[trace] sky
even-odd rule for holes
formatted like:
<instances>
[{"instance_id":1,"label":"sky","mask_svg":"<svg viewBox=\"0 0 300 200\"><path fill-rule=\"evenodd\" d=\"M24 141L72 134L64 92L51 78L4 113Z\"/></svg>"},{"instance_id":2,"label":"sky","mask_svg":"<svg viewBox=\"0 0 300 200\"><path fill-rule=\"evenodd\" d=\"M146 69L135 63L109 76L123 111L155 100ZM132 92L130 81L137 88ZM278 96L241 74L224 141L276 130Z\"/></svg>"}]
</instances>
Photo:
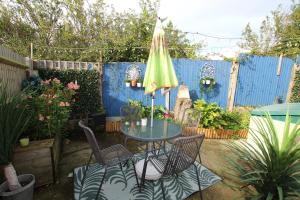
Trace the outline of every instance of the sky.
<instances>
[{"instance_id":1,"label":"sky","mask_svg":"<svg viewBox=\"0 0 300 200\"><path fill-rule=\"evenodd\" d=\"M228 37L240 37L243 30L246 25L247 25L248 21L254 30L258 30L263 19L281 4L284 10L288 10L293 2L290 0L161 0L159 15L164 18L167 17L167 20L171 20L175 26L183 31L204 33L208 35ZM205 52L222 52L233 51L233 53L240 50L236 46L237 40L229 40L211 39L201 36L190 35L189 39L194 42L203 41L206 45L202 51ZM123 11L129 9L133 9L139 12L139 7L138 0L105 0L106 4L111 4L115 7L117 11Z\"/></svg>"}]
</instances>

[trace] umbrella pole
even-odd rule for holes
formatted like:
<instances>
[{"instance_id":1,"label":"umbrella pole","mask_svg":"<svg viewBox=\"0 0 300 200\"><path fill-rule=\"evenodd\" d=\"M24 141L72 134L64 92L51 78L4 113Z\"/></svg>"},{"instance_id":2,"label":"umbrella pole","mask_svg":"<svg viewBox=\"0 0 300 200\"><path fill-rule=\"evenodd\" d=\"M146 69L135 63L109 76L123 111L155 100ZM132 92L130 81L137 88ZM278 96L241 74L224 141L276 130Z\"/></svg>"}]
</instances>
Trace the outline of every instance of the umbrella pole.
<instances>
[{"instance_id":1,"label":"umbrella pole","mask_svg":"<svg viewBox=\"0 0 300 200\"><path fill-rule=\"evenodd\" d=\"M151 111L151 127L153 127L153 122L154 108L154 91L151 96L152 96L152 100Z\"/></svg>"}]
</instances>

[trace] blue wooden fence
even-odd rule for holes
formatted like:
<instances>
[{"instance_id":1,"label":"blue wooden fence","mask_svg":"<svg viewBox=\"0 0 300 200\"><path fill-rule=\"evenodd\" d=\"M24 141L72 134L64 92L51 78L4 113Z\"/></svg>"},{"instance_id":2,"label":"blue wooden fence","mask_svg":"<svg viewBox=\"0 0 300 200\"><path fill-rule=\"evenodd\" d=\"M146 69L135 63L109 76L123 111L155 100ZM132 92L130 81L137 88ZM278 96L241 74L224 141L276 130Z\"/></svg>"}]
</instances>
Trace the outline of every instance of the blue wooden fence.
<instances>
[{"instance_id":1,"label":"blue wooden fence","mask_svg":"<svg viewBox=\"0 0 300 200\"><path fill-rule=\"evenodd\" d=\"M250 106L259 106L273 104L277 98L282 99L284 103L285 101L291 76L291 72L294 62L292 59L287 58L283 58L281 68L280 75L277 75L278 65L279 60L278 57L264 56L260 56L240 55L241 61L239 70L237 88L235 98L235 105Z\"/></svg>"},{"instance_id":2,"label":"blue wooden fence","mask_svg":"<svg viewBox=\"0 0 300 200\"><path fill-rule=\"evenodd\" d=\"M290 80L291 71L293 64L293 60L284 58L282 64L280 76L277 76L278 57L242 56L240 65L235 100L235 105L251 105L255 106L272 104L278 96L285 100ZM181 59L174 59L173 63L179 83L183 82L188 86L192 100L196 100L202 98L209 102L215 102L224 109L227 105L228 93L230 74L230 70L232 63L227 61L221 61ZM146 64L142 63L133 63L124 62L120 63L109 63L104 65L103 100L106 111L108 116L119 116L120 107L128 102L128 99L141 100L146 104L150 105L151 100L149 96L145 96L143 89L139 88L125 87L125 73L128 66L135 64L140 67L142 74L145 72ZM205 64L210 64L215 66L215 79L217 84L213 92L206 94L200 93L200 71ZM172 109L175 104L178 88L171 90L170 105ZM156 94L155 105L164 105L164 98L159 90Z\"/></svg>"}]
</instances>

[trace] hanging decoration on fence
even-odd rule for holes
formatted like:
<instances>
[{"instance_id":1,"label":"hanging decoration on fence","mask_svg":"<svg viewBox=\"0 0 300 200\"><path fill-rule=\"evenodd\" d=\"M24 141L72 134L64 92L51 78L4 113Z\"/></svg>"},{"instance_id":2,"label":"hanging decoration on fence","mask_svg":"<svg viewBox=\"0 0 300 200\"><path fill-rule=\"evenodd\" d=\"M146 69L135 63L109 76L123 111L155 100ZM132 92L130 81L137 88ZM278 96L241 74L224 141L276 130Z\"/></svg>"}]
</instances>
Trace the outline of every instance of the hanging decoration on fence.
<instances>
[{"instance_id":1,"label":"hanging decoration on fence","mask_svg":"<svg viewBox=\"0 0 300 200\"><path fill-rule=\"evenodd\" d=\"M215 77L215 66L211 64L207 63L201 68L200 75L200 87L201 93L207 93L213 91L214 88L216 84Z\"/></svg>"},{"instance_id":2,"label":"hanging decoration on fence","mask_svg":"<svg viewBox=\"0 0 300 200\"><path fill-rule=\"evenodd\" d=\"M138 87L141 87L141 71L139 67L139 66L133 64L129 66L126 70L126 80L125 80L127 88L131 82L131 86L134 87L137 85L138 82Z\"/></svg>"}]
</instances>

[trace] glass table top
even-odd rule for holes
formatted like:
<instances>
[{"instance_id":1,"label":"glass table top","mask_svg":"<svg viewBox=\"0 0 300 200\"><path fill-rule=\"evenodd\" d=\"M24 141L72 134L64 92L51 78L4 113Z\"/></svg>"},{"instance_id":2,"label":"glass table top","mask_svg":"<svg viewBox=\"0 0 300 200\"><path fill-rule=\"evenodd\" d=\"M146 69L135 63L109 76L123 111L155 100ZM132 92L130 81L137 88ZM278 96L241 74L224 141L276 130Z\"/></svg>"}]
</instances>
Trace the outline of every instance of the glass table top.
<instances>
[{"instance_id":1,"label":"glass table top","mask_svg":"<svg viewBox=\"0 0 300 200\"><path fill-rule=\"evenodd\" d=\"M181 129L182 130L180 125L173 122L169 122L165 120L153 120L153 127L150 127L150 119L148 119L148 121L147 126L136 125L136 122L131 122L127 123L123 122L121 124L121 131L127 136L134 139L141 141L153 141L166 140L178 137L181 133Z\"/></svg>"}]
</instances>

